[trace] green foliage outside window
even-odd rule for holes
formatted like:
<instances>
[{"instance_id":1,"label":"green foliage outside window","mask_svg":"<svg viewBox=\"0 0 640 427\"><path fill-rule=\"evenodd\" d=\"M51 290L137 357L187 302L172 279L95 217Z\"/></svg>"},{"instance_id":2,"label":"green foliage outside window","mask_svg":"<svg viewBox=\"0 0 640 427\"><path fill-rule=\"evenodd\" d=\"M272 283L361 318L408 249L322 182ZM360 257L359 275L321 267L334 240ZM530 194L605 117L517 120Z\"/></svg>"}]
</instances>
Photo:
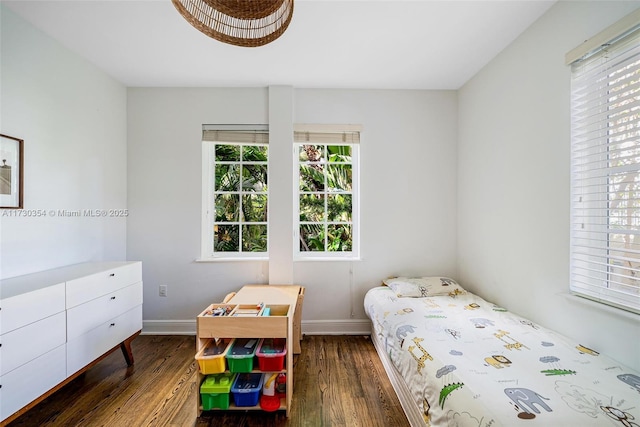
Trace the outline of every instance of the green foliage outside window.
<instances>
[{"instance_id":1,"label":"green foliage outside window","mask_svg":"<svg viewBox=\"0 0 640 427\"><path fill-rule=\"evenodd\" d=\"M348 252L353 250L353 180L352 145L342 145L306 144L299 146L298 156L299 172L299 216L300 252Z\"/></svg>"},{"instance_id":2,"label":"green foliage outside window","mask_svg":"<svg viewBox=\"0 0 640 427\"><path fill-rule=\"evenodd\" d=\"M214 252L267 252L268 239L267 226L268 199L267 195L268 171L268 147L264 145L248 145L226 144L215 144L215 160L214 165L215 175L214 198L215 218L213 227L214 231Z\"/></svg>"}]
</instances>

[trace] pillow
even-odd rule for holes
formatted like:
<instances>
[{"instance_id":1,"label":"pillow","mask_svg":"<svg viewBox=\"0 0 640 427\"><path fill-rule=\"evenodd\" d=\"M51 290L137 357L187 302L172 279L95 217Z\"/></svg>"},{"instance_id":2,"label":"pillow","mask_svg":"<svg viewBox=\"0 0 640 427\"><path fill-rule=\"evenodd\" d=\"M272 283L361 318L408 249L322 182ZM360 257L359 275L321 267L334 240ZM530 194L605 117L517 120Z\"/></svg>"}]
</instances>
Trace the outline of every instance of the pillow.
<instances>
[{"instance_id":1,"label":"pillow","mask_svg":"<svg viewBox=\"0 0 640 427\"><path fill-rule=\"evenodd\" d=\"M454 295L465 293L464 289L454 280L446 277L418 277L414 278L404 277L397 277L384 280L383 283L393 290L398 297L425 297L447 295L453 292Z\"/></svg>"}]
</instances>

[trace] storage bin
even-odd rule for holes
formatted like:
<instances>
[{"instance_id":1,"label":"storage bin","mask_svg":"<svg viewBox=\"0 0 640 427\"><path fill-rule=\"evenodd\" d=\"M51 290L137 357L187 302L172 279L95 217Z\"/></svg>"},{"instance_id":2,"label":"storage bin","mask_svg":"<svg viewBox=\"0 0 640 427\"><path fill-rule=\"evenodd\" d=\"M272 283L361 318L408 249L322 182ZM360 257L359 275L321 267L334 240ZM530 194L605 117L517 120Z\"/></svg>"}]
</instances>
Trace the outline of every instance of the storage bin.
<instances>
[{"instance_id":1,"label":"storage bin","mask_svg":"<svg viewBox=\"0 0 640 427\"><path fill-rule=\"evenodd\" d=\"M253 364L257 347L259 340L256 338L236 338L231 344L226 356L230 372L241 373L251 372L253 369Z\"/></svg>"},{"instance_id":2,"label":"storage bin","mask_svg":"<svg viewBox=\"0 0 640 427\"><path fill-rule=\"evenodd\" d=\"M266 338L261 340L256 352L258 359L259 369L263 371L279 371L284 369L284 363L286 352L286 340L283 338Z\"/></svg>"},{"instance_id":3,"label":"storage bin","mask_svg":"<svg viewBox=\"0 0 640 427\"><path fill-rule=\"evenodd\" d=\"M227 372L213 375L208 375L204 380L200 388L201 401L203 410L220 409L229 409L229 397L230 391L237 374Z\"/></svg>"},{"instance_id":4,"label":"storage bin","mask_svg":"<svg viewBox=\"0 0 640 427\"><path fill-rule=\"evenodd\" d=\"M259 401L259 396L263 381L263 373L238 373L231 389L235 405L241 407L257 406Z\"/></svg>"},{"instance_id":5,"label":"storage bin","mask_svg":"<svg viewBox=\"0 0 640 427\"><path fill-rule=\"evenodd\" d=\"M196 355L196 360L198 361L201 373L206 375L220 373L224 372L226 369L225 357L232 342L228 340L209 340L201 350Z\"/></svg>"}]
</instances>

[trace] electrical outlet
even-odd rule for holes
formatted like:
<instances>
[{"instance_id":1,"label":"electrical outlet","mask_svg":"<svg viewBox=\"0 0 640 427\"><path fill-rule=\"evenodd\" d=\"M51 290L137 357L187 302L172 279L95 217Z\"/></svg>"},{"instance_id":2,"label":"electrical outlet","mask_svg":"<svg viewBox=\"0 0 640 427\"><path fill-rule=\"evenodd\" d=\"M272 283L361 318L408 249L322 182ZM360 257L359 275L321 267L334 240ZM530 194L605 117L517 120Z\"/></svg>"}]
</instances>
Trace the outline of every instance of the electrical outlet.
<instances>
[{"instance_id":1,"label":"electrical outlet","mask_svg":"<svg viewBox=\"0 0 640 427\"><path fill-rule=\"evenodd\" d=\"M159 288L159 296L162 297L166 297L167 295L167 285L160 285Z\"/></svg>"}]
</instances>

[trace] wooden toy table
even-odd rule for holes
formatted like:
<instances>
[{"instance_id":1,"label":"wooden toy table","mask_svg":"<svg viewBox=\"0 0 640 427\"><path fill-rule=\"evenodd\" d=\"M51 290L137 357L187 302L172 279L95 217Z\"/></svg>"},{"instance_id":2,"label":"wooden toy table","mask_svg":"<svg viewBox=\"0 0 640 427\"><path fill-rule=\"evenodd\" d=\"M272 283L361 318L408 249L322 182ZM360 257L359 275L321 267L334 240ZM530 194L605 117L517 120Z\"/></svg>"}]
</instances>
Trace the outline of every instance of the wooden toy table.
<instances>
[{"instance_id":1,"label":"wooden toy table","mask_svg":"<svg viewBox=\"0 0 640 427\"><path fill-rule=\"evenodd\" d=\"M296 285L246 285L237 292L227 295L222 303L213 303L197 316L196 354L202 350L211 339L218 338L228 339L241 338L284 338L287 344L286 361L283 369L275 371L286 375L286 390L284 397L280 397L280 406L275 409L285 410L288 418L293 392L293 353L300 353L301 330L300 325L304 288ZM263 410L262 405L250 406L237 406L235 402L227 407L219 406L225 410ZM240 310L253 310L257 313L269 308L270 316L255 315L233 315ZM196 395L198 417L205 409L201 402L200 389ZM212 313L219 309L230 310L228 315L213 316ZM198 372L198 384L202 384L205 374ZM250 372L263 372L254 368Z\"/></svg>"},{"instance_id":2,"label":"wooden toy table","mask_svg":"<svg viewBox=\"0 0 640 427\"><path fill-rule=\"evenodd\" d=\"M229 299L225 298L225 302L233 304L254 304L258 303L271 304L286 304L294 307L293 324L293 354L299 354L301 350L300 343L302 339L301 324L302 308L305 288L297 285L245 285Z\"/></svg>"}]
</instances>

